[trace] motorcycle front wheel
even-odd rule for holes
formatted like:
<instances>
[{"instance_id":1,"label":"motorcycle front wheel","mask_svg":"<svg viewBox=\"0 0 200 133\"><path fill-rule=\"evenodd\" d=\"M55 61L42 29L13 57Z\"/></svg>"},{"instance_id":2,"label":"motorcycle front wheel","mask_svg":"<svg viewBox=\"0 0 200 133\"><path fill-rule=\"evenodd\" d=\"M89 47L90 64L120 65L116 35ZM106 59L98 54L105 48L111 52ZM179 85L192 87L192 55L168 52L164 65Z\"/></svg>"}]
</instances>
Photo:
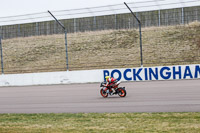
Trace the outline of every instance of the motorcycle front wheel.
<instances>
[{"instance_id":1,"label":"motorcycle front wheel","mask_svg":"<svg viewBox=\"0 0 200 133\"><path fill-rule=\"evenodd\" d=\"M100 91L101 95L105 98L108 97L108 93L102 89Z\"/></svg>"},{"instance_id":2,"label":"motorcycle front wheel","mask_svg":"<svg viewBox=\"0 0 200 133\"><path fill-rule=\"evenodd\" d=\"M118 88L118 95L121 97L125 97L126 95L126 90L123 88Z\"/></svg>"}]
</instances>

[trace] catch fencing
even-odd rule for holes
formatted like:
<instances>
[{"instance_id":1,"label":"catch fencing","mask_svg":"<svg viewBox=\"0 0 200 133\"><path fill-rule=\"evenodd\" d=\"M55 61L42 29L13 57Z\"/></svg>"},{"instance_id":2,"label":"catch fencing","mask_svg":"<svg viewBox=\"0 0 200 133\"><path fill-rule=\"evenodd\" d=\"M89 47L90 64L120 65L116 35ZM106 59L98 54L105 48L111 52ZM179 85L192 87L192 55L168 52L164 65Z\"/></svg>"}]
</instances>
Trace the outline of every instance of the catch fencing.
<instances>
[{"instance_id":1,"label":"catch fencing","mask_svg":"<svg viewBox=\"0 0 200 133\"><path fill-rule=\"evenodd\" d=\"M78 70L127 67L140 67L140 61L139 36L137 21L123 4L122 4L108 6L73 10L69 14L70 10L60 11L53 11L54 15L63 23L67 30L68 51L69 59L69 70ZM200 21L200 7L197 0L190 0L189 2L161 3L166 0L160 0L160 4L154 4L156 0L148 1L150 5L141 5L143 2L133 3L128 3L133 11L137 8L136 16L141 20L142 26L143 58L144 62L144 66L178 65L191 64L198 64L200 61L200 39L199 32L200 28L198 21ZM51 17L48 13L38 13L36 14L31 14L1 18L0 23L0 35L2 39L2 56L1 61L4 69L4 73L18 73L35 72L58 71L64 71L66 70L64 33L62 29ZM176 6L172 9L163 9L164 6L172 6L180 3L180 6ZM140 8L154 8L149 11L141 11ZM196 3L190 7L185 6L189 3ZM140 7L134 8L137 3Z\"/></svg>"},{"instance_id":2,"label":"catch fencing","mask_svg":"<svg viewBox=\"0 0 200 133\"><path fill-rule=\"evenodd\" d=\"M90 31L95 31L113 29L127 29L138 28L138 24L136 20L132 16L123 3L120 4L89 8L78 9L57 11L51 11L64 25L67 29L68 33L72 33ZM178 0L171 1L163 0L146 0L148 1L136 2L128 3L137 16L142 22L142 27L157 26L167 26L172 25L187 24L194 21L200 21L200 0L186 0L182 1ZM15 16L5 17L0 17L0 36L4 39L19 37L35 36L42 35L63 34L62 29L47 12L40 12L42 13L28 14Z\"/></svg>"},{"instance_id":3,"label":"catch fencing","mask_svg":"<svg viewBox=\"0 0 200 133\"><path fill-rule=\"evenodd\" d=\"M91 17L81 18L66 19L60 20L65 26L67 29L68 33L72 33L90 31L108 30L113 29L127 29L138 28L138 24L136 20L134 19L130 13L125 13L123 14L117 14L101 16L95 16ZM142 27L159 26L165 26L174 25L187 24L194 21L200 21L200 6L196 6L198 7L189 7L173 9L161 10L142 12L135 12L136 16L140 19L142 23ZM52 20L53 21L36 22L32 23L20 24L12 25L0 26L0 34L3 39L13 38L17 37L21 37L36 36L42 35L63 34L62 29L56 22Z\"/></svg>"}]
</instances>

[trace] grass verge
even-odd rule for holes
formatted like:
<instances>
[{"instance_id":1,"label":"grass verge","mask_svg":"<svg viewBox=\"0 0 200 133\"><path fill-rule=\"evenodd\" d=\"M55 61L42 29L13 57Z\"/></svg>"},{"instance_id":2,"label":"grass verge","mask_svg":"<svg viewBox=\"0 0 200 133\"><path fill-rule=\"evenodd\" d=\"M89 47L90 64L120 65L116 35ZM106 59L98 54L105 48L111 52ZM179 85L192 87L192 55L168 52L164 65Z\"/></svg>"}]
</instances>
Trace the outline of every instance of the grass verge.
<instances>
[{"instance_id":1,"label":"grass verge","mask_svg":"<svg viewBox=\"0 0 200 133\"><path fill-rule=\"evenodd\" d=\"M103 133L106 132L113 133L122 132L126 133L139 132L139 133L146 132L154 132L175 133L179 132L184 133L195 133L200 132L200 113L194 113L189 113L101 113L103 114L97 113L89 113L67 114L0 114L0 132L13 133L18 133L29 132L33 133L44 132L72 132L78 133L99 132Z\"/></svg>"}]
</instances>

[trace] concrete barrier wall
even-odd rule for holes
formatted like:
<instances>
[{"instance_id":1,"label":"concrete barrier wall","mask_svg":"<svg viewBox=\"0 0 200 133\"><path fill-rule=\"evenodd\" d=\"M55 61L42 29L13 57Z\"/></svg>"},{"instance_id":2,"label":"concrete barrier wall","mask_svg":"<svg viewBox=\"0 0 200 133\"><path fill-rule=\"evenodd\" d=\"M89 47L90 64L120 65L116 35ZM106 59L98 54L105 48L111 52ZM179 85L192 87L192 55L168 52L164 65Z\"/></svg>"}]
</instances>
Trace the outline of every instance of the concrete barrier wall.
<instances>
[{"instance_id":1,"label":"concrete barrier wall","mask_svg":"<svg viewBox=\"0 0 200 133\"><path fill-rule=\"evenodd\" d=\"M39 73L21 74L20 74L0 75L0 86L18 86L35 85L46 85L57 84L61 84L80 83L84 83L95 82L99 82L104 79L103 78L102 70L91 70L87 71L75 71L57 72Z\"/></svg>"},{"instance_id":2,"label":"concrete barrier wall","mask_svg":"<svg viewBox=\"0 0 200 133\"><path fill-rule=\"evenodd\" d=\"M61 84L82 83L90 83L101 82L103 81L105 76L109 75L114 77L122 81L141 81L162 80L166 80L187 79L199 79L200 77L200 64L194 64L196 65L191 65L169 66L147 67L135 68L131 68L109 69L90 70L78 71L73 71L59 72L37 73L23 74L19 74L1 75L0 78L0 86L18 86L37 85L44 85Z\"/></svg>"},{"instance_id":3,"label":"concrete barrier wall","mask_svg":"<svg viewBox=\"0 0 200 133\"><path fill-rule=\"evenodd\" d=\"M103 70L103 72L104 76L102 77L109 76L114 77L118 79L118 80L127 81L142 81L161 80L167 80L186 79L196 79L200 78L200 65L198 64L194 65L186 65L170 66L166 66L150 67L132 68L119 69L107 70Z\"/></svg>"}]
</instances>

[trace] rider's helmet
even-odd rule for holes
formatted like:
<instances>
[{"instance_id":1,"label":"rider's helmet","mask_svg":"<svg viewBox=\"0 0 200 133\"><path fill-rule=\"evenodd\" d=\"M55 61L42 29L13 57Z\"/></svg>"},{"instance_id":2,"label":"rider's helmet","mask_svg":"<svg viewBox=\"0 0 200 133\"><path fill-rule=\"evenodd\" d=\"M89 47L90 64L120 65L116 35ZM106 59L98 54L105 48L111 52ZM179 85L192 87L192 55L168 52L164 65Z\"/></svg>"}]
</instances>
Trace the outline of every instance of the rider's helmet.
<instances>
[{"instance_id":1,"label":"rider's helmet","mask_svg":"<svg viewBox=\"0 0 200 133\"><path fill-rule=\"evenodd\" d=\"M107 79L112 78L109 76L106 76L105 78L107 82Z\"/></svg>"}]
</instances>

